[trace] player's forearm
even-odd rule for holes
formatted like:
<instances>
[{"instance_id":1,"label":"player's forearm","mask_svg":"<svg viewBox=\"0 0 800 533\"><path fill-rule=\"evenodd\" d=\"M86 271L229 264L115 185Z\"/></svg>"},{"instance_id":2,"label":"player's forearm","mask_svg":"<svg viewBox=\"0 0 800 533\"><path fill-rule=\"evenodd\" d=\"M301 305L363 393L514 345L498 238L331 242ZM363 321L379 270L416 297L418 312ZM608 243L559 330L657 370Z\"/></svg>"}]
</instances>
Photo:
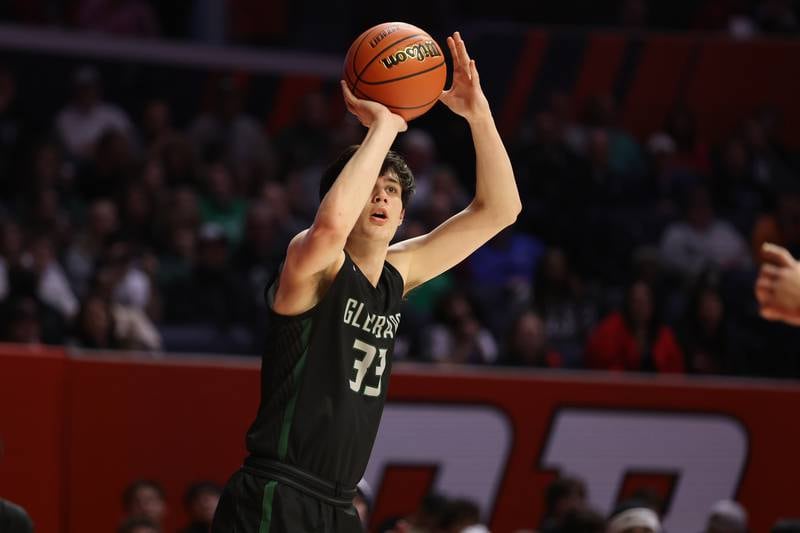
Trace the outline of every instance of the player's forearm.
<instances>
[{"instance_id":1,"label":"player's forearm","mask_svg":"<svg viewBox=\"0 0 800 533\"><path fill-rule=\"evenodd\" d=\"M353 227L368 200L387 153L396 137L397 130L390 120L378 119L372 124L359 148L345 166L321 202L314 225L321 226L347 235Z\"/></svg>"},{"instance_id":2,"label":"player's forearm","mask_svg":"<svg viewBox=\"0 0 800 533\"><path fill-rule=\"evenodd\" d=\"M472 133L476 155L476 192L473 207L486 210L504 226L512 224L520 212L522 207L511 163L491 114L488 110L472 117L468 120Z\"/></svg>"}]
</instances>

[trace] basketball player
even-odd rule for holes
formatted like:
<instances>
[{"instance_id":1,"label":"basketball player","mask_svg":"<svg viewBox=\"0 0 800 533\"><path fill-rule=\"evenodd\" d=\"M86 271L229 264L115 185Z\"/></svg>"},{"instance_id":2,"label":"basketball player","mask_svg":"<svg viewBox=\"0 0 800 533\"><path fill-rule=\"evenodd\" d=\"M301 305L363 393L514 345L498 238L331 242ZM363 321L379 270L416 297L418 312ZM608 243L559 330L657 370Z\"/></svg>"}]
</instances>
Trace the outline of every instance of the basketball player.
<instances>
[{"instance_id":1,"label":"basketball player","mask_svg":"<svg viewBox=\"0 0 800 533\"><path fill-rule=\"evenodd\" d=\"M759 303L761 316L766 319L776 321L782 321L790 325L800 326L800 265L785 248L769 243L762 244L761 254L764 261L760 269L755 288L756 297Z\"/></svg>"},{"instance_id":2,"label":"basketball player","mask_svg":"<svg viewBox=\"0 0 800 533\"><path fill-rule=\"evenodd\" d=\"M346 106L368 130L361 145L346 152L323 176L320 189L322 200L312 226L291 240L279 275L265 292L271 316L261 375L261 405L246 438L249 454L242 468L231 477L223 493L212 528L213 533L356 532L364 531L352 502L357 483L365 471L383 409L392 362L392 351L399 321L401 300L409 291L455 265L515 220L521 206L510 162L496 128L476 70L458 33L447 39L454 63L453 86L442 94L441 101L470 124L476 155L476 196L469 206L426 235L389 245L403 219L406 204L414 189L413 178L403 159L389 149L398 134L408 128L404 120L379 103L357 99L342 82Z\"/></svg>"}]
</instances>

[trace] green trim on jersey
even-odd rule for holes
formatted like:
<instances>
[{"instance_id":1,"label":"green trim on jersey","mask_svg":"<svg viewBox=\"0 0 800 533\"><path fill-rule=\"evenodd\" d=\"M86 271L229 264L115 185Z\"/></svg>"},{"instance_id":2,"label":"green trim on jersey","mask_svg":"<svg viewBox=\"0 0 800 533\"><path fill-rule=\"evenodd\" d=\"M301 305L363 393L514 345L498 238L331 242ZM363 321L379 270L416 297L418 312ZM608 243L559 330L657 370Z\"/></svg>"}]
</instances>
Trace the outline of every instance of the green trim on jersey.
<instances>
[{"instance_id":1,"label":"green trim on jersey","mask_svg":"<svg viewBox=\"0 0 800 533\"><path fill-rule=\"evenodd\" d=\"M300 386L299 384L301 375L304 369L309 346L309 339L312 320L308 319L303 321L301 336L301 341L304 349L292 372L292 379L294 386L294 392L286 407L280 433L278 448L279 461L285 460L288 447L288 441L297 399L299 395Z\"/></svg>"},{"instance_id":2,"label":"green trim on jersey","mask_svg":"<svg viewBox=\"0 0 800 533\"><path fill-rule=\"evenodd\" d=\"M259 529L259 533L269 533L271 524L272 510L272 506L274 497L274 493L277 485L277 481L270 481L265 485L264 496L262 502L262 514Z\"/></svg>"}]
</instances>

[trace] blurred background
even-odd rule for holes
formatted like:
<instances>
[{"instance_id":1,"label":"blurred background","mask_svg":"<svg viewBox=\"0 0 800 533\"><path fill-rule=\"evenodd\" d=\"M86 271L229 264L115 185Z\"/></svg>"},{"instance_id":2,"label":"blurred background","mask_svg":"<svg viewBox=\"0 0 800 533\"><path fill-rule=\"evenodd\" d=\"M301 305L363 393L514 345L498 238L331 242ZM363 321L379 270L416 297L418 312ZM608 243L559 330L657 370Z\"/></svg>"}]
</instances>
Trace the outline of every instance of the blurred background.
<instances>
[{"instance_id":1,"label":"blurred background","mask_svg":"<svg viewBox=\"0 0 800 533\"><path fill-rule=\"evenodd\" d=\"M393 402L487 404L503 410L512 430L506 450L487 440L482 450L509 470L484 492L443 476L443 452L417 459L422 470L389 474L395 461L376 443L370 530L397 516L426 531L456 531L481 522L496 531L603 531L605 519L634 495L646 495L672 533L704 530L717 503L733 530L768 531L779 519L800 515L793 483L800 471L793 443L800 439L773 418L800 404L800 329L761 320L753 294L761 244L769 240L800 254L800 4L791 0L476 2L437 1L391 5L362 1L208 0L161 2L142 0L10 0L0 3L0 342L0 440L0 495L27 507L39 531L114 531L133 511L125 488L141 477L172 512L151 517L159 531L173 531L195 519L187 487L199 498L214 492L241 460L243 434L257 406L257 371L267 317L262 290L279 265L289 239L314 219L319 174L344 147L360 141L364 130L344 110L338 84L345 52L355 37L373 24L398 19L424 28L439 42L460 29L474 59L514 166L524 208L517 222L457 267L412 293L406 302L394 359L400 362L390 393ZM690 442L724 417L741 443L730 462L708 469L711 478L724 469L731 481L708 483L701 498L680 491L693 463L638 460L612 475L566 459L545 459L564 406L612 411L640 429L627 413L711 413L707 428L683 429L681 442ZM474 189L474 155L467 125L441 105L411 123L395 144L414 172L418 188L397 239L424 234L466 205ZM659 457L699 452L663 437L652 444ZM784 470L768 495L760 492L766 468ZM638 430L607 442L624 450ZM392 485L417 484L420 489L399 497ZM47 502L37 494L43 475L52 489ZM563 508L553 503L560 486L570 498Z\"/></svg>"}]
</instances>

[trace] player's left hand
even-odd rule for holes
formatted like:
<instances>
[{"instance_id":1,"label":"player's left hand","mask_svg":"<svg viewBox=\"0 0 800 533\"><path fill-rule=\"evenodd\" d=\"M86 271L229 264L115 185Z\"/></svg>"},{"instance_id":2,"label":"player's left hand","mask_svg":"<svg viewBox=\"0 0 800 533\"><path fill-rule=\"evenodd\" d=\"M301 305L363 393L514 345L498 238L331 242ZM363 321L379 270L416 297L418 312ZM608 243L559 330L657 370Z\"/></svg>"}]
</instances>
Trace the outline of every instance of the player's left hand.
<instances>
[{"instance_id":1,"label":"player's left hand","mask_svg":"<svg viewBox=\"0 0 800 533\"><path fill-rule=\"evenodd\" d=\"M759 304L761 316L768 320L781 321L794 325L800 325L800 265L785 248L768 243L764 243L761 252L764 262L759 272L755 287L755 293Z\"/></svg>"},{"instance_id":2,"label":"player's left hand","mask_svg":"<svg viewBox=\"0 0 800 533\"><path fill-rule=\"evenodd\" d=\"M441 101L455 113L469 120L491 114L488 102L480 86L480 81L475 61L469 57L465 44L458 31L451 36L446 39L453 61L453 80L450 89L443 91L440 97Z\"/></svg>"}]
</instances>

